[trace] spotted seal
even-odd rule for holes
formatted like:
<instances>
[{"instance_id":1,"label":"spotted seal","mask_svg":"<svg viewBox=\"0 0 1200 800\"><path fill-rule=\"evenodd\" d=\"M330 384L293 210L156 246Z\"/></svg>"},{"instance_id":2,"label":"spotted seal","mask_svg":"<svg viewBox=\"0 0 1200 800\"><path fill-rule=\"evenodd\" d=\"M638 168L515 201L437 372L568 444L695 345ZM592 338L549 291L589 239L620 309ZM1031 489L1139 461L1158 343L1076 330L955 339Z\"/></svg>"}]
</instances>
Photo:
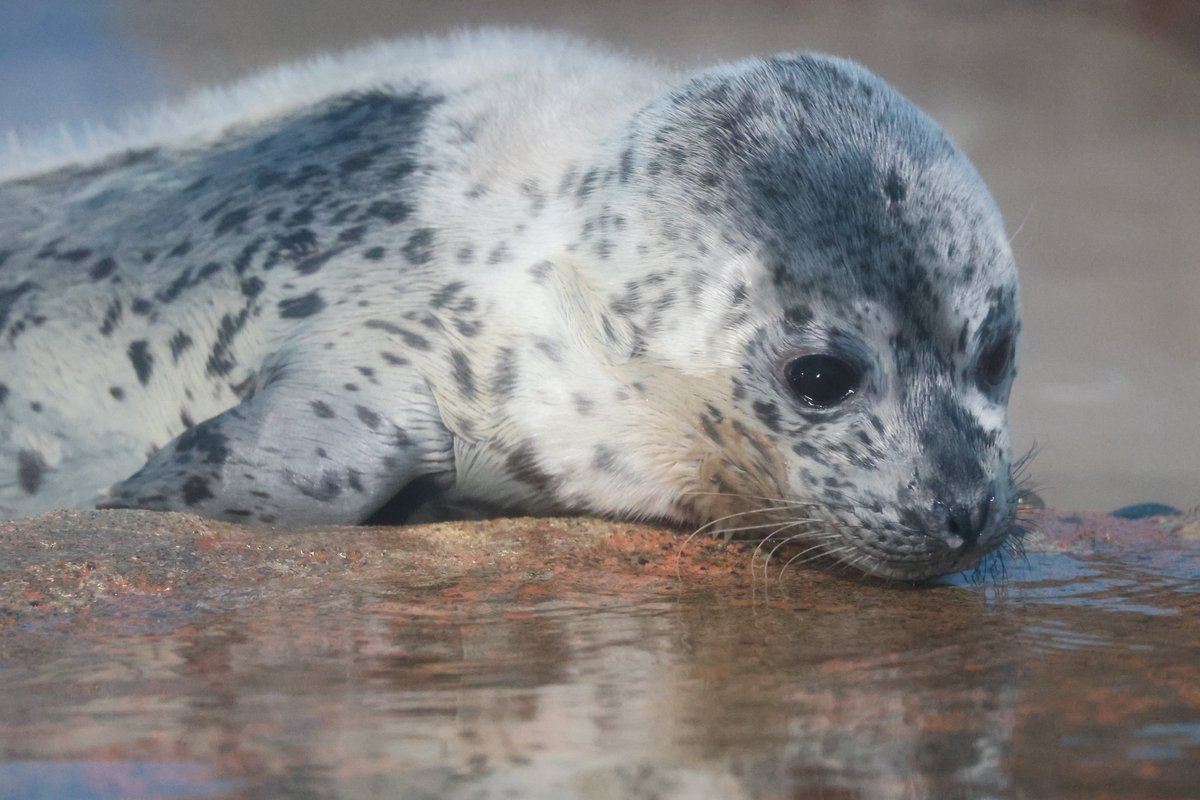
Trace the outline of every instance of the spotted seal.
<instances>
[{"instance_id":1,"label":"spotted seal","mask_svg":"<svg viewBox=\"0 0 1200 800\"><path fill-rule=\"evenodd\" d=\"M686 76L564 37L493 31L440 40L393 43L275 71L230 89L215 90L52 164L20 152L8 156L0 197L0 508L7 517L68 505L187 510L215 518L284 525L439 517L468 511L602 514L797 538L812 555L871 575L916 579L967 568L1012 532L1015 500L1006 409L1020 333L1016 272L998 212L976 172L935 123L861 65L809 53L751 59Z\"/></svg>"}]
</instances>

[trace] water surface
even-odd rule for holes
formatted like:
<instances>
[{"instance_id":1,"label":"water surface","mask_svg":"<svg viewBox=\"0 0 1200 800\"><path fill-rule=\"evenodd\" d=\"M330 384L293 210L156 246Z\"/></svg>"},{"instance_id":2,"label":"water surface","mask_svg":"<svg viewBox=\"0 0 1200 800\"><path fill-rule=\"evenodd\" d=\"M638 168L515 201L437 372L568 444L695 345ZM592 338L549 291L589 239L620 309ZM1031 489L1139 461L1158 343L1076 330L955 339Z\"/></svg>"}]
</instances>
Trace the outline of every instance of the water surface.
<instances>
[{"instance_id":1,"label":"water surface","mask_svg":"<svg viewBox=\"0 0 1200 800\"><path fill-rule=\"evenodd\" d=\"M536 797L1193 798L1200 777L1200 549L1185 539L1161 538L1152 548L1090 540L1033 543L1025 560L1008 564L1004 582L954 579L928 587L882 586L800 570L752 570L748 550L696 543L677 561L678 539L668 532L524 520L439 533L382 529L283 534L214 526L181 516L165 529L149 515L115 513L57 518L58 542L0 531L5 547L28 547L22 566L5 570L7 612L0 627L0 797L382 797L449 798Z\"/></svg>"}]
</instances>

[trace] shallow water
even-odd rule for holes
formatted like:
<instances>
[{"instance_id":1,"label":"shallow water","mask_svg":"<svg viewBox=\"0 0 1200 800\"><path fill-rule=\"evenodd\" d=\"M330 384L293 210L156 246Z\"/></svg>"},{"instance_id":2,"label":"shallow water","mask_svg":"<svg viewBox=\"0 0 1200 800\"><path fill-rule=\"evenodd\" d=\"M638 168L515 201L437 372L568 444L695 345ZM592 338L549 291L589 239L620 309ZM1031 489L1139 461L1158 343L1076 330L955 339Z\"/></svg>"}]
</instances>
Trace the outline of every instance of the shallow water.
<instances>
[{"instance_id":1,"label":"shallow water","mask_svg":"<svg viewBox=\"0 0 1200 800\"><path fill-rule=\"evenodd\" d=\"M1033 548L1002 582L955 579L925 588L878 586L800 570L751 572L748 552L704 542L674 567L678 540L660 532L631 547L624 533L579 551L579 531L527 526L518 538L453 534L431 560L413 555L414 542L386 530L308 536L199 530L191 523L180 532L117 536L99 525L96 537L114 543L81 567L67 540L0 575L0 584L37 604L0 617L0 797L270 797L557 798L1196 797L1200 764L1200 546L1179 539L1144 548L1096 541Z\"/></svg>"}]
</instances>

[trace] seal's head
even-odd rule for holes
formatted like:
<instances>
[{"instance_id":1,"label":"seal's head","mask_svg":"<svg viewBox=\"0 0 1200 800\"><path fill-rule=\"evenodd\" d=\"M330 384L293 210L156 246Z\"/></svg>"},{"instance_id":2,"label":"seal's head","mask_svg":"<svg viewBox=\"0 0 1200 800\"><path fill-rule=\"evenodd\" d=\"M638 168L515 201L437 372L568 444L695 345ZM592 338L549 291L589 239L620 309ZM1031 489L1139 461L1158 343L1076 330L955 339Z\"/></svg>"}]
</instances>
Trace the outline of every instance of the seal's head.
<instances>
[{"instance_id":1,"label":"seal's head","mask_svg":"<svg viewBox=\"0 0 1200 800\"><path fill-rule=\"evenodd\" d=\"M976 172L936 123L863 67L819 55L746 61L707 72L642 111L628 150L646 159L631 179L640 182L631 247L647 277L626 310L643 335L642 352L692 376L700 397L692 425L702 480L681 498L681 515L702 521L732 515L722 526L796 537L816 555L871 575L915 580L969 568L1014 530L1015 495L1006 411L1020 337L1016 270L997 209Z\"/></svg>"}]
</instances>

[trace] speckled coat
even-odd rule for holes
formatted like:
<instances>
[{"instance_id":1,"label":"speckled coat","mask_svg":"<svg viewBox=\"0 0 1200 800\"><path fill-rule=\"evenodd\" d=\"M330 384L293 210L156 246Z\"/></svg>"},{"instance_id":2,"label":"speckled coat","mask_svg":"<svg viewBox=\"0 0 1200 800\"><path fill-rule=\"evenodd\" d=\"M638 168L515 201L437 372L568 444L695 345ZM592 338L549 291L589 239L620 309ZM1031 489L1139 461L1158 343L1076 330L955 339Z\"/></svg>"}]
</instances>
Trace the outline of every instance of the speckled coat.
<instances>
[{"instance_id":1,"label":"speckled coat","mask_svg":"<svg viewBox=\"0 0 1200 800\"><path fill-rule=\"evenodd\" d=\"M755 59L686 76L568 39L521 32L488 32L438 40L394 43L274 71L241 85L208 93L76 149L14 148L2 165L0 191L0 513L12 517L60 506L108 505L191 510L213 517L287 525L506 511L603 513L805 536L820 555L871 573L915 578L970 565L1009 535L1014 502L1005 409L1019 331L1015 272L997 212L977 176L936 125L875 77L849 62L811 55ZM854 390L831 408L799 398L788 365L815 353L853 366Z\"/></svg>"}]
</instances>

